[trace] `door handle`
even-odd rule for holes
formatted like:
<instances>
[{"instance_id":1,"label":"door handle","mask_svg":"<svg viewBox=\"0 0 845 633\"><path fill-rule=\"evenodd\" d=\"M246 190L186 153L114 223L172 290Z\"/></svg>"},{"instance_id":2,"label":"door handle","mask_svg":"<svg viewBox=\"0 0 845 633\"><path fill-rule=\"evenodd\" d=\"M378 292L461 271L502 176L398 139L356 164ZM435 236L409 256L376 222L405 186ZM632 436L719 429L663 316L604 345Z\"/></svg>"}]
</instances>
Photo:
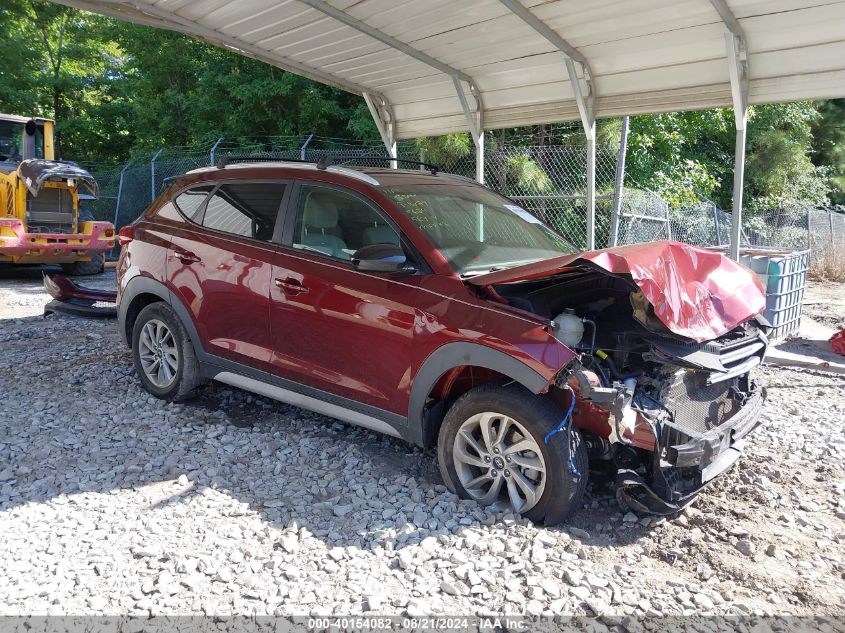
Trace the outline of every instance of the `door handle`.
<instances>
[{"instance_id":1,"label":"door handle","mask_svg":"<svg viewBox=\"0 0 845 633\"><path fill-rule=\"evenodd\" d=\"M300 282L292 278L282 279L274 278L274 284L284 292L287 294L303 294L309 292L309 289Z\"/></svg>"},{"instance_id":2,"label":"door handle","mask_svg":"<svg viewBox=\"0 0 845 633\"><path fill-rule=\"evenodd\" d=\"M200 262L202 259L192 252L186 252L178 251L175 253L175 257L185 264L190 264Z\"/></svg>"}]
</instances>

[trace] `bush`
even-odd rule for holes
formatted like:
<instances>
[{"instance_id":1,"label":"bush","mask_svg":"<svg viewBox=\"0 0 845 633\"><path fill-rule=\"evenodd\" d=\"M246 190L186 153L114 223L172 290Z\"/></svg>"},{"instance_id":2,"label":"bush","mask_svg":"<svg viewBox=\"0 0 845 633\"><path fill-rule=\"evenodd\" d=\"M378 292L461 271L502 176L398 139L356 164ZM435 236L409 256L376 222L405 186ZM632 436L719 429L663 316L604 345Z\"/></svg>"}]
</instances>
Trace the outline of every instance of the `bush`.
<instances>
[{"instance_id":1,"label":"bush","mask_svg":"<svg viewBox=\"0 0 845 633\"><path fill-rule=\"evenodd\" d=\"M830 281L845 282L845 252L836 249L833 244L829 244L826 248L819 249L815 252L808 273L810 279L816 281Z\"/></svg>"}]
</instances>

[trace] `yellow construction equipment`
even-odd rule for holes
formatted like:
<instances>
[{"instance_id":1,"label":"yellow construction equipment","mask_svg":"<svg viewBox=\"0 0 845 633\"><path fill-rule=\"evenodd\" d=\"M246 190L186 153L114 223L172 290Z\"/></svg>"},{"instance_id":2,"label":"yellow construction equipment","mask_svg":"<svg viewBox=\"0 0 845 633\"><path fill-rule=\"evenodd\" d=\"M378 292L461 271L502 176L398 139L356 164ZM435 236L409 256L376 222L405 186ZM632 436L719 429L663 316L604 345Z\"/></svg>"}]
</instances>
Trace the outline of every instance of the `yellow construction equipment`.
<instances>
[{"instance_id":1,"label":"yellow construction equipment","mask_svg":"<svg viewBox=\"0 0 845 633\"><path fill-rule=\"evenodd\" d=\"M54 160L54 121L43 118L0 114L0 263L25 264L61 264L67 274L76 275L96 274L103 270L105 253L113 248L115 241L115 228L111 222L95 221L89 213L80 214L79 197L97 198L98 192L97 183L91 174L74 163Z\"/></svg>"}]
</instances>

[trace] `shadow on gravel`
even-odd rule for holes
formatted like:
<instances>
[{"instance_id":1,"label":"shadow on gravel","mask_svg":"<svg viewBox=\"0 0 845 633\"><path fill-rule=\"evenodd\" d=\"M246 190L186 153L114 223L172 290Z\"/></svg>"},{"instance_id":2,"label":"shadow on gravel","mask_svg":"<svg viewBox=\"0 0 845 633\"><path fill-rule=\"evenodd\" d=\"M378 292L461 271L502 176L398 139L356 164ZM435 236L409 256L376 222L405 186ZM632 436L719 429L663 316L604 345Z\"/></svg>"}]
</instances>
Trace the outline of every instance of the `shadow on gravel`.
<instances>
[{"instance_id":1,"label":"shadow on gravel","mask_svg":"<svg viewBox=\"0 0 845 633\"><path fill-rule=\"evenodd\" d=\"M179 405L164 404L141 391L129 355L112 322L56 316L50 318L28 317L0 332L5 354L0 360L0 389L8 405L0 416L0 511L35 502L46 502L91 492L108 494L120 490L173 486L159 491L158 499L136 507L140 517L177 505L207 504L205 496L221 492L278 528L306 529L329 546L400 549L423 539L501 523L520 522L505 508L484 508L448 493L442 485L433 451L424 451L400 441L222 385L211 384L203 388L196 399ZM624 523L611 489L596 483L587 494L586 505L567 525L550 529L551 534L568 532L574 544L592 547L610 547L633 542L650 534L650 525ZM38 338L38 363L26 362L33 352L31 338ZM208 516L232 516L215 505Z\"/></svg>"}]
</instances>

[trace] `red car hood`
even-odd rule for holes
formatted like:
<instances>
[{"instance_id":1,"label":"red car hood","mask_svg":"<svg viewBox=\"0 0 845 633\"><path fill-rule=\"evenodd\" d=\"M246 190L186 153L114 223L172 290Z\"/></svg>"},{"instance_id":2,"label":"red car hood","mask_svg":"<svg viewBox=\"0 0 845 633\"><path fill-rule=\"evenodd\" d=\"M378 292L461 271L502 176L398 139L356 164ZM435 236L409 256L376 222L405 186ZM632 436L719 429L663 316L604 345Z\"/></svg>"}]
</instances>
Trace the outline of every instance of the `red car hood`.
<instances>
[{"instance_id":1,"label":"red car hood","mask_svg":"<svg viewBox=\"0 0 845 633\"><path fill-rule=\"evenodd\" d=\"M482 287L512 282L543 278L580 265L590 265L614 274L629 275L652 306L657 317L675 334L700 342L717 338L761 312L765 306L765 295L761 282L752 271L720 254L679 242L661 241L573 254L472 277L467 282Z\"/></svg>"}]
</instances>

